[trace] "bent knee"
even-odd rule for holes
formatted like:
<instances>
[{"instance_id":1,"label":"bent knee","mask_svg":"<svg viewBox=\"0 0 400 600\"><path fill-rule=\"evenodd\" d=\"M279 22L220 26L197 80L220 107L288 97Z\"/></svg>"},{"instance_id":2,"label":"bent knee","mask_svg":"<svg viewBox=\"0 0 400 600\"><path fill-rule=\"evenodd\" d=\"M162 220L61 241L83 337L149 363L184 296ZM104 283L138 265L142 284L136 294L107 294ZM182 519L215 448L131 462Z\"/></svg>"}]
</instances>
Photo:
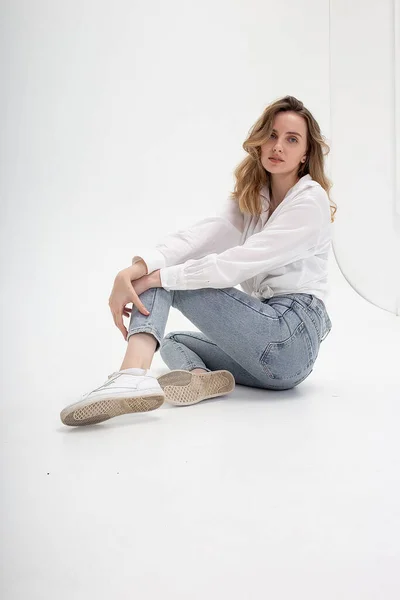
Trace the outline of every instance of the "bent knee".
<instances>
[{"instance_id":1,"label":"bent knee","mask_svg":"<svg viewBox=\"0 0 400 600\"><path fill-rule=\"evenodd\" d=\"M172 331L165 335L162 340L162 343L166 342L169 340L175 340L176 336L180 333L182 333L179 331Z\"/></svg>"}]
</instances>

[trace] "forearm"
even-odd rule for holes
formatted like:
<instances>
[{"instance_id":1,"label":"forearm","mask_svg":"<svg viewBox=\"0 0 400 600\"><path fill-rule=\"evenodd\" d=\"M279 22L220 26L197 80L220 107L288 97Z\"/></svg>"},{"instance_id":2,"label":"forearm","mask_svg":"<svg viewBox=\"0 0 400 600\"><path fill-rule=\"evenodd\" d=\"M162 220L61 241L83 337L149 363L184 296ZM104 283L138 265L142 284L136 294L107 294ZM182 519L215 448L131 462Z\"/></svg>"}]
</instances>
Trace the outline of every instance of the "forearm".
<instances>
[{"instance_id":1,"label":"forearm","mask_svg":"<svg viewBox=\"0 0 400 600\"><path fill-rule=\"evenodd\" d=\"M160 269L153 271L149 276L148 274L149 287L162 287L160 275Z\"/></svg>"},{"instance_id":2,"label":"forearm","mask_svg":"<svg viewBox=\"0 0 400 600\"><path fill-rule=\"evenodd\" d=\"M132 280L137 279L143 276L147 275L147 267L146 263L142 260L136 262L132 265L123 270L126 272L131 276Z\"/></svg>"},{"instance_id":3,"label":"forearm","mask_svg":"<svg viewBox=\"0 0 400 600\"><path fill-rule=\"evenodd\" d=\"M129 275L132 281L141 279L145 279L148 287L162 287L161 282L160 273L160 269L154 271L147 275L147 266L145 262L141 260L123 270L123 271Z\"/></svg>"}]
</instances>

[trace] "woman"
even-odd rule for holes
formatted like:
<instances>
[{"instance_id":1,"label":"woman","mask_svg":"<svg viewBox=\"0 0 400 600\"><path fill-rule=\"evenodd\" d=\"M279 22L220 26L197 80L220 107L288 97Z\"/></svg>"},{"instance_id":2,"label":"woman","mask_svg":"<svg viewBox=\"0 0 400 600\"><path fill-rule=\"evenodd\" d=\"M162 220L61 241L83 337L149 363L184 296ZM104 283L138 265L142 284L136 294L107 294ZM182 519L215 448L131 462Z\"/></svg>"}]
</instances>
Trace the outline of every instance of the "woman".
<instances>
[{"instance_id":1,"label":"woman","mask_svg":"<svg viewBox=\"0 0 400 600\"><path fill-rule=\"evenodd\" d=\"M113 372L106 382L61 412L61 421L67 425L86 425L100 422L124 413L154 410L166 400L177 405L187 405L232 392L236 383L265 389L282 390L295 387L312 372L322 342L333 328L324 303L328 287L327 274L331 232L336 206L330 207L329 191L331 184L324 172L324 151L329 152L317 122L300 100L288 95L268 106L253 127L243 146L248 155L235 170L236 187L217 216L205 218L188 228L169 235L150 252L146 250L135 256L130 267L117 274L109 302L115 323L129 344L120 371ZM163 337L171 305L175 307L197 327L199 331L175 331ZM157 349L171 371L157 378L149 372L152 359ZM124 326L122 317L130 315L129 332ZM125 307L132 301L132 310Z\"/></svg>"}]
</instances>

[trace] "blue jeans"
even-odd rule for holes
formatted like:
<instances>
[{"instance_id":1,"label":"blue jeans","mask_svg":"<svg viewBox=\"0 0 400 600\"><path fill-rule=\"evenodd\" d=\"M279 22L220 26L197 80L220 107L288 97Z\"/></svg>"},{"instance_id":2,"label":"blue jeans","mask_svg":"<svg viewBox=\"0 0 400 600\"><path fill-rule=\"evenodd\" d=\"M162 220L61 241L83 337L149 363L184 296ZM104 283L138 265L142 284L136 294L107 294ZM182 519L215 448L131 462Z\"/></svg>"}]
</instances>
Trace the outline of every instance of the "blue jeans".
<instances>
[{"instance_id":1,"label":"blue jeans","mask_svg":"<svg viewBox=\"0 0 400 600\"><path fill-rule=\"evenodd\" d=\"M332 325L323 301L313 295L301 293L293 293L260 300L234 287L220 289L204 288L193 290L167 290L160 288L151 288L140 294L140 299L150 312L149 316L142 315L133 304L127 338L136 332L150 332L157 340L156 353L159 349L161 357L170 369L192 370L197 367L210 371L225 369L232 373L237 384L259 388L281 390L293 388L304 380L312 371L319 352L320 344L330 332ZM179 310L199 331L174 331L163 337L171 305Z\"/></svg>"}]
</instances>

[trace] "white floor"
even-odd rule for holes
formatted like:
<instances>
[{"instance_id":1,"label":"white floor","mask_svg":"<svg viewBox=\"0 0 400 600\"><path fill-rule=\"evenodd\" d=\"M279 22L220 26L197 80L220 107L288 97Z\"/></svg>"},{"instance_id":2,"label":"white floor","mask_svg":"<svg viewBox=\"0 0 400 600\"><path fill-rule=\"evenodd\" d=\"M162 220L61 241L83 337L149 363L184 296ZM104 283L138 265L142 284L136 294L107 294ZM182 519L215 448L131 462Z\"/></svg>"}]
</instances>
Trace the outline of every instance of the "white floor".
<instances>
[{"instance_id":1,"label":"white floor","mask_svg":"<svg viewBox=\"0 0 400 600\"><path fill-rule=\"evenodd\" d=\"M58 420L61 408L100 383L120 364L90 369L85 366L75 375L76 355L64 347L62 342L78 332L73 320L65 325L59 314L56 332L37 338L38 324L33 327L31 309L23 324L25 347L18 340L19 362L13 359L14 369L2 383L2 557L1 596L3 600L177 599L282 600L397 600L400 596L400 319L366 302L344 282L337 269L333 274L328 306L334 329L323 343L313 374L298 387L286 392L271 392L237 386L232 394L180 409L166 404L155 412L119 417L93 427L67 428ZM168 370L157 354L152 367L156 375ZM171 313L171 329L183 328L181 315ZM83 339L97 347L95 334L81 330ZM18 349L9 329L10 349ZM55 352L56 337L62 346Z\"/></svg>"}]
</instances>

